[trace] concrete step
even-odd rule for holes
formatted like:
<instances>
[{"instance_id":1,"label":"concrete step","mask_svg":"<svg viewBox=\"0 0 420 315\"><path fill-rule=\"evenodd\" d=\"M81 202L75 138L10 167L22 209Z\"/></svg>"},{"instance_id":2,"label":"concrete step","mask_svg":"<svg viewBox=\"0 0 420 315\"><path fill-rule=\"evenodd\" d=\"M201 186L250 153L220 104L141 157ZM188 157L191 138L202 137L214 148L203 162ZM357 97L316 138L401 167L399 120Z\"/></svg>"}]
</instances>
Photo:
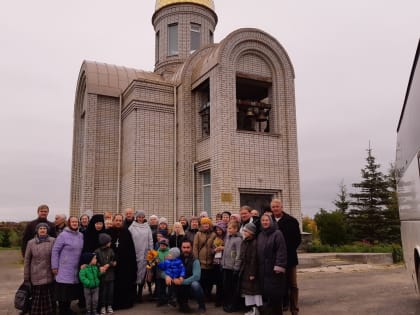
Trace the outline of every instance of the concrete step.
<instances>
[{"instance_id":1,"label":"concrete step","mask_svg":"<svg viewBox=\"0 0 420 315\"><path fill-rule=\"evenodd\" d=\"M327 266L335 266L357 264L371 264L388 265L393 264L392 253L299 253L298 255L299 263L298 268L309 268Z\"/></svg>"}]
</instances>

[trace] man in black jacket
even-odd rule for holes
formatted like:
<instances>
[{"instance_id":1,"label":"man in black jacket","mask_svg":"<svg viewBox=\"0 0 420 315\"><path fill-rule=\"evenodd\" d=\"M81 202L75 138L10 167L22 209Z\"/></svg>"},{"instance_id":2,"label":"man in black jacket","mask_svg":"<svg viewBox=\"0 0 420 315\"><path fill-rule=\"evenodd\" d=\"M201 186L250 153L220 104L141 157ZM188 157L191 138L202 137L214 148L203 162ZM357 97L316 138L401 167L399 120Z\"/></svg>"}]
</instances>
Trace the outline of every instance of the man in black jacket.
<instances>
[{"instance_id":1,"label":"man in black jacket","mask_svg":"<svg viewBox=\"0 0 420 315\"><path fill-rule=\"evenodd\" d=\"M35 232L36 227L39 223L43 222L47 223L49 227L48 232L48 234L52 237L56 237L55 224L47 220L47 219L49 212L49 207L46 205L40 205L38 208L37 212L38 214L38 218L28 223L25 229L22 239L22 243L21 248L22 256L24 257L25 255L27 244L35 235L36 231Z\"/></svg>"},{"instance_id":2,"label":"man in black jacket","mask_svg":"<svg viewBox=\"0 0 420 315\"><path fill-rule=\"evenodd\" d=\"M273 219L277 222L279 229L283 234L286 243L287 251L287 262L286 271L287 291L288 295L283 299L284 310L289 304L292 315L297 315L299 311L298 304L297 270L298 260L297 253L297 249L301 242L301 234L298 221L292 216L284 212L281 200L277 199L273 199L271 202L271 210L273 214Z\"/></svg>"}]
</instances>

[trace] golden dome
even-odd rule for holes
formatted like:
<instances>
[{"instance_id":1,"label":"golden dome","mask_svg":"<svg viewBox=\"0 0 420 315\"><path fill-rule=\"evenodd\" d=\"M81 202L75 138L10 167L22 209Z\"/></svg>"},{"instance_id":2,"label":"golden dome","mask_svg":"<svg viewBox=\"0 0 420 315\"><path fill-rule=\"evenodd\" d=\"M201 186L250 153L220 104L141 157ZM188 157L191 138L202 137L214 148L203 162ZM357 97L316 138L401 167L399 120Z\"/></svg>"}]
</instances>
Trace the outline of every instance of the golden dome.
<instances>
[{"instance_id":1,"label":"golden dome","mask_svg":"<svg viewBox=\"0 0 420 315\"><path fill-rule=\"evenodd\" d=\"M215 11L215 8L213 0L183 0L185 1L177 0L156 0L155 12L162 8L169 5L179 3L194 3L202 5L206 7L207 7L213 11Z\"/></svg>"}]
</instances>

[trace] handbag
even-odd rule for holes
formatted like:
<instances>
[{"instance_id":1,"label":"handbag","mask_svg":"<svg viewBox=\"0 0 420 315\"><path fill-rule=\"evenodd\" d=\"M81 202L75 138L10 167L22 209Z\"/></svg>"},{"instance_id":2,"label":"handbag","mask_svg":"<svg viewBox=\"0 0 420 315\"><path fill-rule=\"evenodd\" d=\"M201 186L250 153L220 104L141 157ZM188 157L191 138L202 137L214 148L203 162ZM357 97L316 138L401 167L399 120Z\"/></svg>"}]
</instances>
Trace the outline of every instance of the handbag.
<instances>
[{"instance_id":1,"label":"handbag","mask_svg":"<svg viewBox=\"0 0 420 315\"><path fill-rule=\"evenodd\" d=\"M154 281L154 272L155 268L154 267L152 268L147 268L146 270L146 274L145 278L146 282L150 283Z\"/></svg>"},{"instance_id":2,"label":"handbag","mask_svg":"<svg viewBox=\"0 0 420 315\"><path fill-rule=\"evenodd\" d=\"M15 294L14 305L16 309L22 311L22 313L24 313L29 312L31 305L31 298L32 300L31 293L31 286L30 282L26 282L24 281L19 287L16 292Z\"/></svg>"}]
</instances>

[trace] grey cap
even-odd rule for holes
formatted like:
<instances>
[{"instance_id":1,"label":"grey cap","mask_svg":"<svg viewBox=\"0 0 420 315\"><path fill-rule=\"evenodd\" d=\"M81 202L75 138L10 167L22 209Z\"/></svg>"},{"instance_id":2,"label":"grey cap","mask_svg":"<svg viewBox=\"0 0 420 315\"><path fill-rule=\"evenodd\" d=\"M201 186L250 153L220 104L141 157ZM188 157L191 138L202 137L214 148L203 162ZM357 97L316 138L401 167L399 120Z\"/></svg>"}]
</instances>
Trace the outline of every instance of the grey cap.
<instances>
[{"instance_id":1,"label":"grey cap","mask_svg":"<svg viewBox=\"0 0 420 315\"><path fill-rule=\"evenodd\" d=\"M256 227L254 223L250 222L251 223L247 223L244 227L243 230L245 230L253 234L256 234Z\"/></svg>"},{"instance_id":2,"label":"grey cap","mask_svg":"<svg viewBox=\"0 0 420 315\"><path fill-rule=\"evenodd\" d=\"M48 224L44 222L41 222L37 224L35 230L37 234L40 227L44 227L47 228L47 232L49 232L49 226Z\"/></svg>"},{"instance_id":3,"label":"grey cap","mask_svg":"<svg viewBox=\"0 0 420 315\"><path fill-rule=\"evenodd\" d=\"M180 256L180 252L179 248L175 247L174 247L170 249L168 255L171 255L173 259L175 259L179 257Z\"/></svg>"},{"instance_id":4,"label":"grey cap","mask_svg":"<svg viewBox=\"0 0 420 315\"><path fill-rule=\"evenodd\" d=\"M101 246L103 246L109 243L110 241L111 243L111 236L105 233L100 233L98 239L100 247Z\"/></svg>"}]
</instances>

